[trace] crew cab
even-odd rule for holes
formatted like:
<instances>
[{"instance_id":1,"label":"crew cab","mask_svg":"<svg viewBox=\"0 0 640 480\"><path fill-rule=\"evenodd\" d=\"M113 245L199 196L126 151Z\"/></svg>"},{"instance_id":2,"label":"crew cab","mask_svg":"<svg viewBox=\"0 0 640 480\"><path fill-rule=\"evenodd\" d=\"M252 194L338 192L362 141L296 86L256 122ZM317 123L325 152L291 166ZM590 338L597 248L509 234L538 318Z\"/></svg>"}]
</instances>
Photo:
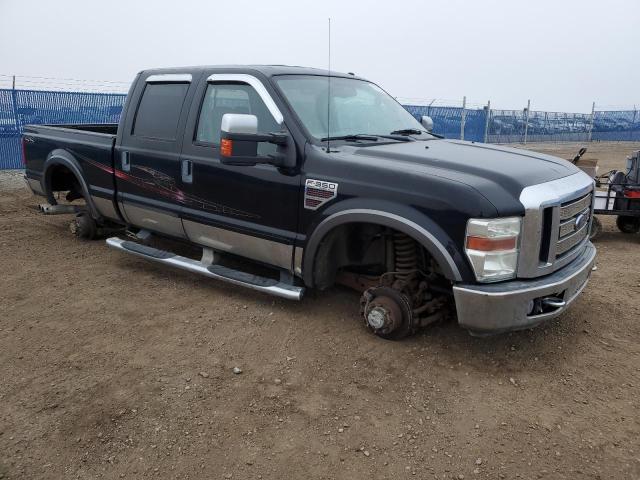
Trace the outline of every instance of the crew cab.
<instances>
[{"instance_id":1,"label":"crew cab","mask_svg":"<svg viewBox=\"0 0 640 480\"><path fill-rule=\"evenodd\" d=\"M106 232L128 232L106 238L108 246L160 263L291 299L301 299L306 288L325 289L337 283L360 290L360 311L367 327L380 337L398 339L455 311L459 325L478 335L528 328L562 313L586 286L597 254L588 237L593 211L593 180L568 161L532 152L478 143L442 139L430 132L430 118L416 119L380 87L362 77L308 68L280 66L214 66L144 70L134 79L118 125L32 125L25 128L23 139L27 182L34 193L46 196L48 213L76 212L75 232L90 239ZM189 256L155 245L161 236L189 244L201 253ZM84 206L58 205L56 192L67 192L67 201L84 199Z\"/></svg>"}]
</instances>

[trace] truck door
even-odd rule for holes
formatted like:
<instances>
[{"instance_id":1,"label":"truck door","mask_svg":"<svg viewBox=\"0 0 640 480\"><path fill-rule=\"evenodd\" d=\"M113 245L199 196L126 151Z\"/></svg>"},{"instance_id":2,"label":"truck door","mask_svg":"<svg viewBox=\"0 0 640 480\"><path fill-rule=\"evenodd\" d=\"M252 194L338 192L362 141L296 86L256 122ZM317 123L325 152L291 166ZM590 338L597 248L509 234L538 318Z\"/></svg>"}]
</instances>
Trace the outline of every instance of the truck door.
<instances>
[{"instance_id":1,"label":"truck door","mask_svg":"<svg viewBox=\"0 0 640 480\"><path fill-rule=\"evenodd\" d=\"M118 204L126 221L134 226L180 238L186 238L180 217L181 198L180 185L180 155L182 132L188 108L192 74L153 74L139 80L130 97L138 104L128 106L127 114L120 137L120 144L116 146L115 171Z\"/></svg>"},{"instance_id":2,"label":"truck door","mask_svg":"<svg viewBox=\"0 0 640 480\"><path fill-rule=\"evenodd\" d=\"M252 75L242 74L213 74L198 86L186 126L182 152L182 190L186 193L182 211L183 224L187 237L193 242L283 268L292 271L293 255L297 232L300 180L300 174L283 170L271 165L239 166L222 165L219 158L220 131L222 116L226 113L240 113L257 115L259 132L274 132L285 128L282 115L262 81ZM259 154L275 153L275 145L265 143L259 145Z\"/></svg>"}]
</instances>

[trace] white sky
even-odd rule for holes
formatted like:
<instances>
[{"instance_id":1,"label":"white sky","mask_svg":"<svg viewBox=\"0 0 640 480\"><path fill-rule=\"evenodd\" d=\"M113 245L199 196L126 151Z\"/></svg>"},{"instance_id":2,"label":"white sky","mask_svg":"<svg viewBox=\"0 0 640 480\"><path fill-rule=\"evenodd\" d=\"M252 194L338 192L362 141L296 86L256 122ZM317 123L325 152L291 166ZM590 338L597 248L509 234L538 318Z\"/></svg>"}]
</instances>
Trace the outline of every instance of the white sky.
<instances>
[{"instance_id":1,"label":"white sky","mask_svg":"<svg viewBox=\"0 0 640 480\"><path fill-rule=\"evenodd\" d=\"M327 18L332 17L332 69L354 72L374 81L406 103L406 99L439 99L441 103L460 102L464 94L472 105L492 101L492 107L520 109L530 97L533 110L590 112L592 100L604 107L640 105L640 0L542 0L338 1L270 0L266 1L126 0L0 0L0 74L103 80L130 81L138 70L153 67L207 64L277 63L327 68Z\"/></svg>"}]
</instances>

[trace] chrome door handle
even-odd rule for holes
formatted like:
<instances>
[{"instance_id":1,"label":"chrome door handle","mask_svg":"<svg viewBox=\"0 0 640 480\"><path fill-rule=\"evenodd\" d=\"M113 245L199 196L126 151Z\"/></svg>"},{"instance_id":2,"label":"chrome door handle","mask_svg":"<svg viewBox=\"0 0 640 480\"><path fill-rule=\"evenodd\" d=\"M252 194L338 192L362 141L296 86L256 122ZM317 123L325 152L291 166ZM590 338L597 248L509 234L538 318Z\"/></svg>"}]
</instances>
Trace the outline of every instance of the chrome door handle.
<instances>
[{"instance_id":1,"label":"chrome door handle","mask_svg":"<svg viewBox=\"0 0 640 480\"><path fill-rule=\"evenodd\" d=\"M181 165L181 174L183 183L192 183L193 179L193 163L189 160L182 160Z\"/></svg>"},{"instance_id":2,"label":"chrome door handle","mask_svg":"<svg viewBox=\"0 0 640 480\"><path fill-rule=\"evenodd\" d=\"M130 171L131 166L130 161L129 152L125 151L124 150L121 154L121 167L123 171Z\"/></svg>"}]
</instances>

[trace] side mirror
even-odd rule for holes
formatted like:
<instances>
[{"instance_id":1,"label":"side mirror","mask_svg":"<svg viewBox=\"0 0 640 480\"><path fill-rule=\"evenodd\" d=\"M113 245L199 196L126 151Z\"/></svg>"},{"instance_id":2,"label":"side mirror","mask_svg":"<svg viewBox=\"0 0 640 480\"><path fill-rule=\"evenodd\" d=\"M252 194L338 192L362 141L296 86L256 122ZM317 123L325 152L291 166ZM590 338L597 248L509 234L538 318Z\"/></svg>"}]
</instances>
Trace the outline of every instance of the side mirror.
<instances>
[{"instance_id":1,"label":"side mirror","mask_svg":"<svg viewBox=\"0 0 640 480\"><path fill-rule=\"evenodd\" d=\"M262 142L272 143L283 147L287 146L290 140L286 133L271 133L263 134L257 133L258 127L258 120L256 115L227 113L223 115L221 123L220 159L222 164L241 166L251 166L261 163L267 163L279 166L285 166L286 156L282 155L264 156L258 155L258 144Z\"/></svg>"},{"instance_id":2,"label":"side mirror","mask_svg":"<svg viewBox=\"0 0 640 480\"><path fill-rule=\"evenodd\" d=\"M422 116L421 119L421 124L427 131L428 132L432 132L434 124L433 119L429 116Z\"/></svg>"},{"instance_id":3,"label":"side mirror","mask_svg":"<svg viewBox=\"0 0 640 480\"><path fill-rule=\"evenodd\" d=\"M221 123L221 131L229 133L257 134L258 122L257 116L248 114L234 114L228 113L223 115Z\"/></svg>"}]
</instances>

